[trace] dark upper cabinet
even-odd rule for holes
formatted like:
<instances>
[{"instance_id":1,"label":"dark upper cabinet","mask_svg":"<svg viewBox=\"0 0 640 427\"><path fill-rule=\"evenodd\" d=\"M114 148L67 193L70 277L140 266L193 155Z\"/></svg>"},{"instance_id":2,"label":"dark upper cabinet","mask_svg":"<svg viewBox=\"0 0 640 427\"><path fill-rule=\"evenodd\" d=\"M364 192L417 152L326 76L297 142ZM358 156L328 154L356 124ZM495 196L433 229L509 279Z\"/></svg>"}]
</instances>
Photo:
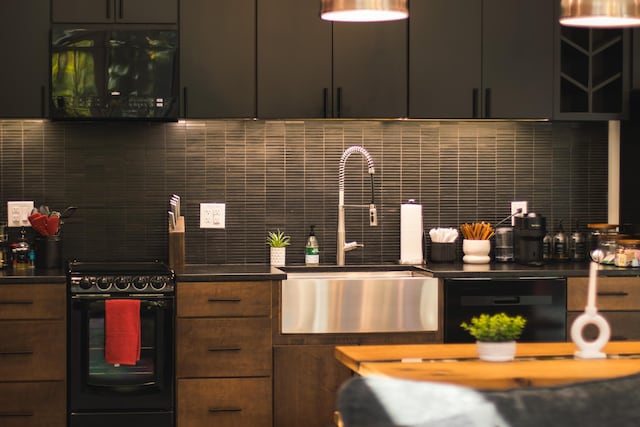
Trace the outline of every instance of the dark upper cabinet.
<instances>
[{"instance_id":1,"label":"dark upper cabinet","mask_svg":"<svg viewBox=\"0 0 640 427\"><path fill-rule=\"evenodd\" d=\"M178 0L51 0L52 8L52 21L56 23L111 23L115 22L124 23L178 23Z\"/></svg>"},{"instance_id":2,"label":"dark upper cabinet","mask_svg":"<svg viewBox=\"0 0 640 427\"><path fill-rule=\"evenodd\" d=\"M551 118L553 109L553 61L555 0L431 0L410 2L409 117L417 118Z\"/></svg>"},{"instance_id":3,"label":"dark upper cabinet","mask_svg":"<svg viewBox=\"0 0 640 427\"><path fill-rule=\"evenodd\" d=\"M564 120L606 120L623 119L628 118L631 77L630 55L631 35L629 29L597 29L558 26L557 31L556 74L555 82L556 100L553 118Z\"/></svg>"},{"instance_id":4,"label":"dark upper cabinet","mask_svg":"<svg viewBox=\"0 0 640 427\"><path fill-rule=\"evenodd\" d=\"M0 15L3 20L3 24L0 28L0 36L3 41L3 69L0 81L0 118L42 118L47 116L46 102L48 90L49 44L49 3L41 0L13 0L0 2Z\"/></svg>"},{"instance_id":5,"label":"dark upper cabinet","mask_svg":"<svg viewBox=\"0 0 640 427\"><path fill-rule=\"evenodd\" d=\"M258 90L257 95L258 117L265 118L305 118L330 117L332 113L331 103L332 79L332 24L319 18L319 2L315 0L260 0L258 4L258 68Z\"/></svg>"},{"instance_id":6,"label":"dark upper cabinet","mask_svg":"<svg viewBox=\"0 0 640 427\"><path fill-rule=\"evenodd\" d=\"M336 117L351 118L406 117L407 55L407 22L363 23L328 23L319 18L319 2L315 0L263 0L258 2L258 89L257 94L258 118L309 118Z\"/></svg>"},{"instance_id":7,"label":"dark upper cabinet","mask_svg":"<svg viewBox=\"0 0 640 427\"><path fill-rule=\"evenodd\" d=\"M188 118L224 118L255 117L256 81L255 51L255 0L206 0L180 0L181 59L180 64L181 86L183 87L182 116Z\"/></svg>"},{"instance_id":8,"label":"dark upper cabinet","mask_svg":"<svg viewBox=\"0 0 640 427\"><path fill-rule=\"evenodd\" d=\"M372 23L334 23L333 58L334 116L344 118L374 118L378 117L395 118L407 116L407 21L399 21Z\"/></svg>"}]
</instances>

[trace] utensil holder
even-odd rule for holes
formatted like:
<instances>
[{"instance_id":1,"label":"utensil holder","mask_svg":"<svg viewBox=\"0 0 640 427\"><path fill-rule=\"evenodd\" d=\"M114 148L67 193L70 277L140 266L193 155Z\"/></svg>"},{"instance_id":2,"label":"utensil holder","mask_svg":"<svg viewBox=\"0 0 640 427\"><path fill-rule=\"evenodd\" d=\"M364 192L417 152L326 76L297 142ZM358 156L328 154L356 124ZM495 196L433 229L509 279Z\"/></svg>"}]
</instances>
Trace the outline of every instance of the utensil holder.
<instances>
[{"instance_id":1,"label":"utensil holder","mask_svg":"<svg viewBox=\"0 0 640 427\"><path fill-rule=\"evenodd\" d=\"M430 261L437 263L448 263L456 261L456 242L431 242L431 248Z\"/></svg>"},{"instance_id":2,"label":"utensil holder","mask_svg":"<svg viewBox=\"0 0 640 427\"><path fill-rule=\"evenodd\" d=\"M62 268L62 243L61 236L57 235L55 236L40 236L35 238L34 243L35 259L34 264L37 269L47 269Z\"/></svg>"},{"instance_id":3,"label":"utensil holder","mask_svg":"<svg viewBox=\"0 0 640 427\"><path fill-rule=\"evenodd\" d=\"M169 266L175 270L179 270L183 268L185 264L185 223L184 216L177 217L175 229L169 226L168 235Z\"/></svg>"}]
</instances>

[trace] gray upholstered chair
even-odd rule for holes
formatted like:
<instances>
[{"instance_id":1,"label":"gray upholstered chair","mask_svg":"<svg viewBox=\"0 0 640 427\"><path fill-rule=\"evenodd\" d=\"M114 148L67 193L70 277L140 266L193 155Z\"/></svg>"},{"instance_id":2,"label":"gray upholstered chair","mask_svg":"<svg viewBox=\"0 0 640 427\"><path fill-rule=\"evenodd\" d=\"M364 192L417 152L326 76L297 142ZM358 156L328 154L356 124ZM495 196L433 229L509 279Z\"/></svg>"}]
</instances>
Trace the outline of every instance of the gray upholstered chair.
<instances>
[{"instance_id":1,"label":"gray upholstered chair","mask_svg":"<svg viewBox=\"0 0 640 427\"><path fill-rule=\"evenodd\" d=\"M640 426L640 374L616 379L595 381L552 387L524 388L494 391L483 391L442 383L413 381L379 377L355 377L344 383L338 393L337 408L343 427L460 427L464 426L481 427L539 427L578 426L583 427Z\"/></svg>"}]
</instances>

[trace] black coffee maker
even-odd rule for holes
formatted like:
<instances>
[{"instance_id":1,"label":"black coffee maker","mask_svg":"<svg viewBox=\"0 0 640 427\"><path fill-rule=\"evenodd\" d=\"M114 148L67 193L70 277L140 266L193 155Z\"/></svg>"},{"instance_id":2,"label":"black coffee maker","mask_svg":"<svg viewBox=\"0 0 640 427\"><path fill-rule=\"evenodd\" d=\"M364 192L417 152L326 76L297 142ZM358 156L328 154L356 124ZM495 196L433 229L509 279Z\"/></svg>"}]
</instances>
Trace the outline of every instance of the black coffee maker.
<instances>
[{"instance_id":1,"label":"black coffee maker","mask_svg":"<svg viewBox=\"0 0 640 427\"><path fill-rule=\"evenodd\" d=\"M515 262L521 264L531 266L539 266L543 265L543 240L546 233L546 222L545 218L534 213L515 216L514 235L514 248Z\"/></svg>"}]
</instances>

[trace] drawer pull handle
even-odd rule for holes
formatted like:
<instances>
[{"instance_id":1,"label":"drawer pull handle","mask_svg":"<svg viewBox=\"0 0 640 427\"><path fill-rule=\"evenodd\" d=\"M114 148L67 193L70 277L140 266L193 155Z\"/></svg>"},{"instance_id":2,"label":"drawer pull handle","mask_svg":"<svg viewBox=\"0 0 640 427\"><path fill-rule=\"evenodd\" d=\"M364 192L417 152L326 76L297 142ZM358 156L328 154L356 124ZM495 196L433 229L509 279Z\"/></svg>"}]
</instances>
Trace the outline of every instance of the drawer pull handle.
<instances>
[{"instance_id":1,"label":"drawer pull handle","mask_svg":"<svg viewBox=\"0 0 640 427\"><path fill-rule=\"evenodd\" d=\"M32 355L34 351L30 351L26 350L24 351L0 351L0 356L4 356L21 355Z\"/></svg>"},{"instance_id":2,"label":"drawer pull handle","mask_svg":"<svg viewBox=\"0 0 640 427\"><path fill-rule=\"evenodd\" d=\"M211 352L233 351L240 351L241 349L241 347L217 347L213 348L209 348L208 351Z\"/></svg>"},{"instance_id":3,"label":"drawer pull handle","mask_svg":"<svg viewBox=\"0 0 640 427\"><path fill-rule=\"evenodd\" d=\"M599 296L620 296L622 297L630 295L628 293L628 292L621 291L617 291L609 292L604 291L596 293Z\"/></svg>"},{"instance_id":4,"label":"drawer pull handle","mask_svg":"<svg viewBox=\"0 0 640 427\"><path fill-rule=\"evenodd\" d=\"M0 304L11 305L29 305L33 304L33 300L0 300Z\"/></svg>"},{"instance_id":5,"label":"drawer pull handle","mask_svg":"<svg viewBox=\"0 0 640 427\"><path fill-rule=\"evenodd\" d=\"M211 413L231 412L241 412L242 410L241 408L235 407L213 407L208 410Z\"/></svg>"},{"instance_id":6,"label":"drawer pull handle","mask_svg":"<svg viewBox=\"0 0 640 427\"><path fill-rule=\"evenodd\" d=\"M34 412L0 412L0 417L30 417L34 416Z\"/></svg>"},{"instance_id":7,"label":"drawer pull handle","mask_svg":"<svg viewBox=\"0 0 640 427\"><path fill-rule=\"evenodd\" d=\"M232 303L237 303L241 302L241 299L239 298L211 298L207 300L209 301L207 302L215 303L219 302Z\"/></svg>"}]
</instances>

